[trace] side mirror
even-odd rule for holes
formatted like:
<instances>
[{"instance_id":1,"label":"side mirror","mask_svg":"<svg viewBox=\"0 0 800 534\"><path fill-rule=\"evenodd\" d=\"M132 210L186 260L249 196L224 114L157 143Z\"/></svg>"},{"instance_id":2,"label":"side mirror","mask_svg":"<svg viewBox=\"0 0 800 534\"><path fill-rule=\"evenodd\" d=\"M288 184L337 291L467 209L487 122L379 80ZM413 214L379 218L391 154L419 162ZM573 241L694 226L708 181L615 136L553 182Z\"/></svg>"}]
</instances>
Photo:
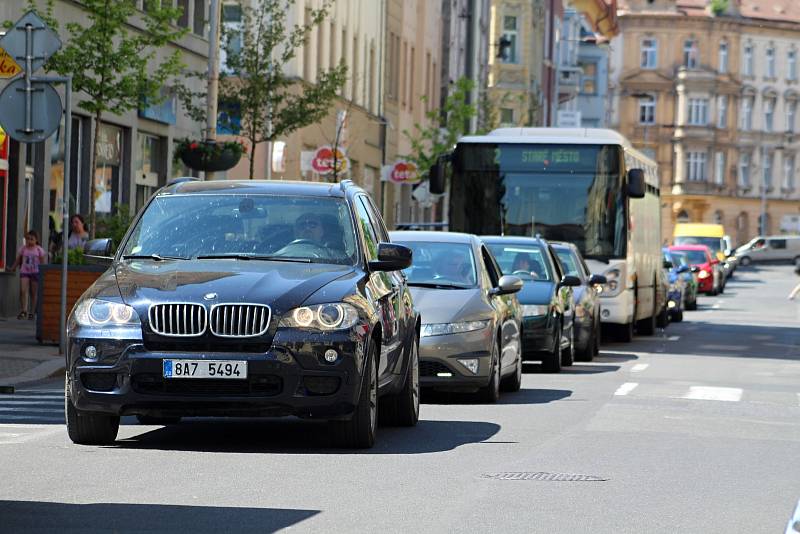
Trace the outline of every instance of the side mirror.
<instances>
[{"instance_id":1,"label":"side mirror","mask_svg":"<svg viewBox=\"0 0 800 534\"><path fill-rule=\"evenodd\" d=\"M690 267L686 265L682 265L678 267L677 272L682 274L690 271Z\"/></svg>"},{"instance_id":2,"label":"side mirror","mask_svg":"<svg viewBox=\"0 0 800 534\"><path fill-rule=\"evenodd\" d=\"M664 260L663 263L663 268L669 270L674 268L674 264L672 262L668 260Z\"/></svg>"},{"instance_id":3,"label":"side mirror","mask_svg":"<svg viewBox=\"0 0 800 534\"><path fill-rule=\"evenodd\" d=\"M444 194L446 189L447 181L447 171L449 170L450 160L450 156L446 154L440 156L437 160L431 167L428 172L429 188L431 194Z\"/></svg>"},{"instance_id":4,"label":"side mirror","mask_svg":"<svg viewBox=\"0 0 800 534\"><path fill-rule=\"evenodd\" d=\"M701 269L697 266L692 266L690 270L691 270L692 273L698 273L700 270Z\"/></svg>"},{"instance_id":5,"label":"side mirror","mask_svg":"<svg viewBox=\"0 0 800 534\"><path fill-rule=\"evenodd\" d=\"M89 240L84 247L84 258L91 264L108 265L112 263L113 259L112 255L113 247L113 241L109 238Z\"/></svg>"},{"instance_id":6,"label":"side mirror","mask_svg":"<svg viewBox=\"0 0 800 534\"><path fill-rule=\"evenodd\" d=\"M718 265L720 262L720 260L715 258L713 258L710 263L712 264L710 265Z\"/></svg>"},{"instance_id":7,"label":"side mirror","mask_svg":"<svg viewBox=\"0 0 800 534\"><path fill-rule=\"evenodd\" d=\"M559 283L559 287L577 287L581 285L581 281L578 277L569 275L565 275Z\"/></svg>"},{"instance_id":8,"label":"side mirror","mask_svg":"<svg viewBox=\"0 0 800 534\"><path fill-rule=\"evenodd\" d=\"M724 251L724 255L727 257L731 257L735 256L735 251L734 251L731 249L727 249Z\"/></svg>"},{"instance_id":9,"label":"side mirror","mask_svg":"<svg viewBox=\"0 0 800 534\"><path fill-rule=\"evenodd\" d=\"M523 286L522 280L516 276L504 275L499 279L497 287L492 289L489 293L493 296L497 296L511 294L519 292Z\"/></svg>"},{"instance_id":10,"label":"side mirror","mask_svg":"<svg viewBox=\"0 0 800 534\"><path fill-rule=\"evenodd\" d=\"M630 198L644 198L645 194L645 177L642 169L629 169L627 176L627 193Z\"/></svg>"},{"instance_id":11,"label":"side mirror","mask_svg":"<svg viewBox=\"0 0 800 534\"><path fill-rule=\"evenodd\" d=\"M369 262L369 269L373 271L396 271L405 269L411 266L413 253L411 249L405 246L394 243L381 242L378 246L378 259Z\"/></svg>"},{"instance_id":12,"label":"side mirror","mask_svg":"<svg viewBox=\"0 0 800 534\"><path fill-rule=\"evenodd\" d=\"M607 278L603 275L593 274L589 279L589 285L602 285L600 286L607 284Z\"/></svg>"}]
</instances>

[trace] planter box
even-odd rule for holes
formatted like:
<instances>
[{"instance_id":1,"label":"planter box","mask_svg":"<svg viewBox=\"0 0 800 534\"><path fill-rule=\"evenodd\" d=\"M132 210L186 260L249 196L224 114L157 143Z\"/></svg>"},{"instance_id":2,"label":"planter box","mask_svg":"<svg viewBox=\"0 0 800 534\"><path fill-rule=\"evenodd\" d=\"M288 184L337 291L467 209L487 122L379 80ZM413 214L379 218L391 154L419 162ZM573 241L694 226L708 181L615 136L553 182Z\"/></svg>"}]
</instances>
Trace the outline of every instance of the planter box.
<instances>
[{"instance_id":1,"label":"planter box","mask_svg":"<svg viewBox=\"0 0 800 534\"><path fill-rule=\"evenodd\" d=\"M241 155L229 149L222 150L219 156L215 157L205 155L201 150L187 150L181 152L180 157L184 164L188 167L195 170L211 172L226 171L232 168L239 162Z\"/></svg>"},{"instance_id":2,"label":"planter box","mask_svg":"<svg viewBox=\"0 0 800 534\"><path fill-rule=\"evenodd\" d=\"M40 265L36 329L36 338L40 343L53 344L59 344L59 334L61 291L61 280L62 266L58 264ZM70 265L68 269L67 290L67 313L68 315L75 303L92 284L106 271L108 267L96 265Z\"/></svg>"}]
</instances>

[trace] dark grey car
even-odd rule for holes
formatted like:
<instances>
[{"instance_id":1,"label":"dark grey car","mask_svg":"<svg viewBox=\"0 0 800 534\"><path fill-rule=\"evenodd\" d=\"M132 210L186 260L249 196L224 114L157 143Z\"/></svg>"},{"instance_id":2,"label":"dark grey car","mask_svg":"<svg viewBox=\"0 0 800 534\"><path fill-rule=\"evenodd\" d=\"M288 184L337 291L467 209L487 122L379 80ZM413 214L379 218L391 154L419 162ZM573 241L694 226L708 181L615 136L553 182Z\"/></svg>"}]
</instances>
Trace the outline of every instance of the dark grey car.
<instances>
[{"instance_id":1,"label":"dark grey car","mask_svg":"<svg viewBox=\"0 0 800 534\"><path fill-rule=\"evenodd\" d=\"M573 288L574 307L574 327L575 359L582 361L590 361L598 354L601 334L600 315L600 294L602 286L607 281L603 275L593 275L588 268L576 246L570 243L558 242L550 242L561 264L564 274L577 277L582 284Z\"/></svg>"},{"instance_id":2,"label":"dark grey car","mask_svg":"<svg viewBox=\"0 0 800 534\"><path fill-rule=\"evenodd\" d=\"M508 391L517 391L521 386L522 360L520 333L522 310L515 294L522 286L521 280L513 276L502 276L501 271L490 251L475 235L435 232L392 232L391 240L413 250L413 266L405 271L414 301L422 319L420 343L420 381L422 387L448 391L479 392L485 402L497 401L501 386Z\"/></svg>"}]
</instances>

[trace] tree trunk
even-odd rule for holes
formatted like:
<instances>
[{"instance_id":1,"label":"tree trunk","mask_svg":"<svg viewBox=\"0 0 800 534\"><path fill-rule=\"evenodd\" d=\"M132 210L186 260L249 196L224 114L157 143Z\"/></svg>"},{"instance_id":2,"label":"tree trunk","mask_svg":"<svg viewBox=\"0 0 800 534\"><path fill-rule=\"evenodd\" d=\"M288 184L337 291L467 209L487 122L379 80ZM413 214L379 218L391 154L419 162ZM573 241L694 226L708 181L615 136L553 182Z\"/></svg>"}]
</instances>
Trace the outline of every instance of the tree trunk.
<instances>
[{"instance_id":1,"label":"tree trunk","mask_svg":"<svg viewBox=\"0 0 800 534\"><path fill-rule=\"evenodd\" d=\"M96 236L96 214L95 207L96 185L96 164L98 156L99 129L101 118L101 114L99 111L95 116L95 126L92 139L92 149L89 168L90 191L89 206L89 238L93 240Z\"/></svg>"},{"instance_id":2,"label":"tree trunk","mask_svg":"<svg viewBox=\"0 0 800 534\"><path fill-rule=\"evenodd\" d=\"M254 170L255 148L255 144L250 139L251 145L251 149L249 155L249 179L252 180L254 179Z\"/></svg>"}]
</instances>

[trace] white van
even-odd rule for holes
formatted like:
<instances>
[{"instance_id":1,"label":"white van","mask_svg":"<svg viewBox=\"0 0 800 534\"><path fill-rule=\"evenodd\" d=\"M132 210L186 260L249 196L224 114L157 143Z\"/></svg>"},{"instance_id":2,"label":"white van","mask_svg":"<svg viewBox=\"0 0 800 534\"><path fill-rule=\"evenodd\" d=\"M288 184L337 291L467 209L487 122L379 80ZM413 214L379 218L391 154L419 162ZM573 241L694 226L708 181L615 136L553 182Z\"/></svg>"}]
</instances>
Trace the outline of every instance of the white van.
<instances>
[{"instance_id":1,"label":"white van","mask_svg":"<svg viewBox=\"0 0 800 534\"><path fill-rule=\"evenodd\" d=\"M777 235L775 236L758 236L745 245L738 248L736 254L740 265L747 265L753 262L792 262L796 264L800 264L800 236L796 235Z\"/></svg>"}]
</instances>

